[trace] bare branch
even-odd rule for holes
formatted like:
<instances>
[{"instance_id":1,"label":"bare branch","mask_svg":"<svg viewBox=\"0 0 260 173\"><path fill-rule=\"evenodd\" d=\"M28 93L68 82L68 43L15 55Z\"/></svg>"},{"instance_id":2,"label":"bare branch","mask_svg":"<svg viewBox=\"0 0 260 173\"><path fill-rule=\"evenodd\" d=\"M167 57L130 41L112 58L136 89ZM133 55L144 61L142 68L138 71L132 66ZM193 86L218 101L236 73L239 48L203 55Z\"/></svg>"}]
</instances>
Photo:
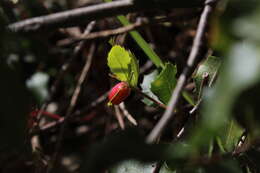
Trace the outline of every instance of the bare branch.
<instances>
[{"instance_id":1,"label":"bare branch","mask_svg":"<svg viewBox=\"0 0 260 173\"><path fill-rule=\"evenodd\" d=\"M8 29L14 32L25 32L23 33L37 31L47 29L51 29L60 27L64 27L75 26L80 24L84 24L89 21L117 15L122 14L126 14L131 12L142 11L151 9L174 8L178 8L180 7L185 8L197 6L201 6L201 0L194 0L191 2L190 0L174 1L168 1L164 2L158 1L151 1L147 2L147 1L142 2L137 0L123 0L119 1L116 1L89 6L70 10L65 11L43 16L36 17L28 19L8 25Z\"/></svg>"},{"instance_id":2,"label":"bare branch","mask_svg":"<svg viewBox=\"0 0 260 173\"><path fill-rule=\"evenodd\" d=\"M176 86L166 110L162 117L148 136L146 140L148 143L152 143L156 141L156 140L161 134L167 125L173 117L174 113L174 109L175 109L181 94L181 92L185 84L187 79L190 74L191 70L195 63L196 59L198 56L202 41L206 28L208 21L209 16L210 14L213 10L213 5L219 0L206 0L204 9L200 18L196 35L193 42L192 49L189 56L187 63L182 73L179 78Z\"/></svg>"},{"instance_id":3,"label":"bare branch","mask_svg":"<svg viewBox=\"0 0 260 173\"><path fill-rule=\"evenodd\" d=\"M90 33L86 35L80 35L75 37L69 38L67 38L58 42L57 45L60 46L65 46L79 41L86 40L90 40L94 39L107 37L121 34L134 30L138 29L142 27L150 25L154 25L165 22L170 21L168 20L172 19L176 22L177 21L181 21L188 18L192 18L196 16L193 15L189 15L184 17L185 16L164 17L156 19L149 20L145 18L146 19L141 19L132 24L114 29L105 30L96 32Z\"/></svg>"}]
</instances>

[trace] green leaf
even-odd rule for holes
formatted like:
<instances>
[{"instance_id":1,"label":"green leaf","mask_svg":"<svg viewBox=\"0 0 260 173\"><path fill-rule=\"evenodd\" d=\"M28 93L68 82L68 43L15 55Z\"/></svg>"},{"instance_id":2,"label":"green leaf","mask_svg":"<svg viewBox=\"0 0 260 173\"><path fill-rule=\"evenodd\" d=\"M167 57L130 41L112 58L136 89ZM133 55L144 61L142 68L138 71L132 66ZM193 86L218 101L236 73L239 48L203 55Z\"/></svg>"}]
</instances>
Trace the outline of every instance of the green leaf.
<instances>
[{"instance_id":1,"label":"green leaf","mask_svg":"<svg viewBox=\"0 0 260 173\"><path fill-rule=\"evenodd\" d=\"M145 75L144 74L143 82L141 84L142 92L151 97L159 102L161 102L160 101L156 95L155 95L151 89L151 85L154 80L158 77L158 70L154 70L152 73ZM190 94L188 92L184 91L183 90L182 95L187 102L194 106L195 104L194 100ZM156 104L150 100L146 98L145 98L142 100L146 105L151 106L156 106Z\"/></svg>"},{"instance_id":2,"label":"green leaf","mask_svg":"<svg viewBox=\"0 0 260 173\"><path fill-rule=\"evenodd\" d=\"M176 76L177 71L176 66L172 65L171 63L167 63L165 67L154 81L152 82L151 87L152 92L165 104L167 104L170 99L172 92L176 85L177 80L175 74Z\"/></svg>"},{"instance_id":3,"label":"green leaf","mask_svg":"<svg viewBox=\"0 0 260 173\"><path fill-rule=\"evenodd\" d=\"M133 54L129 51L126 50L122 47L118 45L114 45L116 46L113 46L108 55L108 67L109 65L111 72L119 79L117 80L128 82L132 88L137 86L139 73L139 68L137 60Z\"/></svg>"},{"instance_id":4,"label":"green leaf","mask_svg":"<svg viewBox=\"0 0 260 173\"><path fill-rule=\"evenodd\" d=\"M151 73L146 75L144 75L143 82L141 84L142 92L159 101L157 96L151 91L151 83L154 81L158 74L158 72L159 71L155 70ZM150 106L155 105L153 104L155 103L150 100L146 98L145 97L142 101L147 105Z\"/></svg>"},{"instance_id":5,"label":"green leaf","mask_svg":"<svg viewBox=\"0 0 260 173\"><path fill-rule=\"evenodd\" d=\"M221 62L220 58L213 56L209 56L204 62L200 64L195 74L194 79L196 87L196 91L199 96L201 91L200 91L203 79L203 75L207 73L209 76L208 84L209 83L211 83L213 79L213 76L216 75L217 72L221 64Z\"/></svg>"},{"instance_id":6,"label":"green leaf","mask_svg":"<svg viewBox=\"0 0 260 173\"><path fill-rule=\"evenodd\" d=\"M152 173L154 172L156 168L156 164L154 163L143 163L139 161L135 160L128 160L121 162L110 169L109 173Z\"/></svg>"}]
</instances>

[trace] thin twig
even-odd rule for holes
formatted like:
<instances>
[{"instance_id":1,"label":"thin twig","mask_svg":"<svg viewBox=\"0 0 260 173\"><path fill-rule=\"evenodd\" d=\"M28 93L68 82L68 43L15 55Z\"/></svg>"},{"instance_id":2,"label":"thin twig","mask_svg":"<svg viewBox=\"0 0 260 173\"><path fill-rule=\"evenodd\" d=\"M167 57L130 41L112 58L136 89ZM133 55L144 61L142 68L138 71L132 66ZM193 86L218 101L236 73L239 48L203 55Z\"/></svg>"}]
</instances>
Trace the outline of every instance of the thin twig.
<instances>
[{"instance_id":1,"label":"thin twig","mask_svg":"<svg viewBox=\"0 0 260 173\"><path fill-rule=\"evenodd\" d=\"M75 117L85 114L94 108L102 103L106 100L107 100L107 97L109 92L107 92L105 93L96 99L95 101L91 102L91 104L85 108L81 109L83 110L78 110L73 113L74 118Z\"/></svg>"},{"instance_id":2,"label":"thin twig","mask_svg":"<svg viewBox=\"0 0 260 173\"><path fill-rule=\"evenodd\" d=\"M162 117L153 129L146 139L147 143L151 143L155 142L162 132L166 127L166 126L170 121L173 117L174 113L174 109L175 109L179 99L181 95L181 92L185 84L187 79L191 72L191 70L195 63L196 59L198 56L201 45L202 44L203 36L205 32L208 21L209 16L210 14L213 10L213 5L218 1L216 0L208 0L205 2L205 6L199 21L197 32L193 42L192 49L189 56L187 63L187 64L184 69L178 80L177 84L169 102L168 107Z\"/></svg>"},{"instance_id":3,"label":"thin twig","mask_svg":"<svg viewBox=\"0 0 260 173\"><path fill-rule=\"evenodd\" d=\"M71 117L70 116L72 115L72 111L73 111L76 105L80 91L81 91L82 85L86 78L91 66L94 53L95 49L95 43L91 44L88 55L86 59L86 62L83 68L77 84L71 99L69 107L65 116L65 118ZM61 127L60 132L57 139L57 143L55 148L55 152L52 159L52 163L49 167L48 172L50 172L55 165L56 163L60 148L61 148L62 141L63 137L66 127L67 123L66 119Z\"/></svg>"},{"instance_id":4,"label":"thin twig","mask_svg":"<svg viewBox=\"0 0 260 173\"><path fill-rule=\"evenodd\" d=\"M148 95L144 93L140 90L137 88L133 89L136 91L141 95L146 98L150 100L156 104L160 107L164 109L167 109L167 106L164 104L156 100Z\"/></svg>"},{"instance_id":5,"label":"thin twig","mask_svg":"<svg viewBox=\"0 0 260 173\"><path fill-rule=\"evenodd\" d=\"M180 138L183 134L185 130L185 126L184 128L183 126L176 136L176 138Z\"/></svg>"},{"instance_id":6,"label":"thin twig","mask_svg":"<svg viewBox=\"0 0 260 173\"><path fill-rule=\"evenodd\" d=\"M60 46L66 46L73 43L84 40L89 40L94 39L107 37L122 34L138 28L145 25L140 22L136 22L136 23L115 29L106 30L102 31L96 32L91 33L85 36L81 36L72 38L65 39L58 42L57 45Z\"/></svg>"},{"instance_id":7,"label":"thin twig","mask_svg":"<svg viewBox=\"0 0 260 173\"><path fill-rule=\"evenodd\" d=\"M168 1L164 2L158 1L152 1L148 3L135 0L123 0L119 1L116 1L105 3L98 4L80 8L69 10L48 15L44 16L36 17L28 19L8 25L8 29L14 32L33 32L45 29L52 29L60 27L66 27L79 25L92 20L96 20L107 17L114 16L121 14L128 14L126 13L141 11L153 9L174 8L187 8L197 6L197 7L202 5L201 0L197 0L189 1L191 0L173 1Z\"/></svg>"},{"instance_id":8,"label":"thin twig","mask_svg":"<svg viewBox=\"0 0 260 173\"><path fill-rule=\"evenodd\" d=\"M122 130L125 129L125 126L122 114L120 111L119 106L116 105L114 106L115 110L115 115L119 124L119 125Z\"/></svg>"},{"instance_id":9,"label":"thin twig","mask_svg":"<svg viewBox=\"0 0 260 173\"><path fill-rule=\"evenodd\" d=\"M138 88L134 88L134 89L137 93L150 100L154 103L160 107L164 109L167 109L167 106L164 104L156 100L148 95L144 93L139 89Z\"/></svg>"},{"instance_id":10,"label":"thin twig","mask_svg":"<svg viewBox=\"0 0 260 173\"><path fill-rule=\"evenodd\" d=\"M133 117L128 111L125 106L124 102L123 102L119 104L119 108L120 108L123 114L133 125L137 126L137 122Z\"/></svg>"},{"instance_id":11,"label":"thin twig","mask_svg":"<svg viewBox=\"0 0 260 173\"><path fill-rule=\"evenodd\" d=\"M243 146L245 144L248 137L248 132L249 131L245 130L240 137L240 138L237 143L237 144L232 153L232 155L236 155L242 152L243 150L244 152L247 148L245 147L244 149Z\"/></svg>"},{"instance_id":12,"label":"thin twig","mask_svg":"<svg viewBox=\"0 0 260 173\"><path fill-rule=\"evenodd\" d=\"M197 102L195 106L189 111L189 114L194 114L199 108L201 104L202 100L201 97Z\"/></svg>"},{"instance_id":13,"label":"thin twig","mask_svg":"<svg viewBox=\"0 0 260 173\"><path fill-rule=\"evenodd\" d=\"M87 56L86 61L85 66L84 66L80 76L78 80L78 82L73 94L71 100L69 107L67 111L66 116L71 115L71 114L75 107L79 94L81 90L82 85L85 80L90 69L90 67L92 63L93 56L95 48L95 44L92 44L90 48L88 58Z\"/></svg>"},{"instance_id":14,"label":"thin twig","mask_svg":"<svg viewBox=\"0 0 260 173\"><path fill-rule=\"evenodd\" d=\"M31 133L32 135L41 133L46 132L54 128L54 127L58 127L58 126L63 124L65 119L67 120L65 121L70 121L75 118L80 116L81 115L85 114L97 106L104 102L107 98L108 92L99 97L88 106L85 108L84 109L75 111L71 116L65 118L63 117L61 118L57 121L51 122L41 127L37 130L35 130Z\"/></svg>"},{"instance_id":15,"label":"thin twig","mask_svg":"<svg viewBox=\"0 0 260 173\"><path fill-rule=\"evenodd\" d=\"M105 30L96 32L90 33L87 35L83 35L71 38L69 38L62 40L57 43L58 46L66 46L73 43L84 40L90 40L94 39L107 37L122 34L148 25L153 25L169 21L169 19L172 19L179 20L183 18L182 16L176 16L174 17L166 17L150 20L138 20L134 23L130 24L126 26L121 27L114 29Z\"/></svg>"}]
</instances>

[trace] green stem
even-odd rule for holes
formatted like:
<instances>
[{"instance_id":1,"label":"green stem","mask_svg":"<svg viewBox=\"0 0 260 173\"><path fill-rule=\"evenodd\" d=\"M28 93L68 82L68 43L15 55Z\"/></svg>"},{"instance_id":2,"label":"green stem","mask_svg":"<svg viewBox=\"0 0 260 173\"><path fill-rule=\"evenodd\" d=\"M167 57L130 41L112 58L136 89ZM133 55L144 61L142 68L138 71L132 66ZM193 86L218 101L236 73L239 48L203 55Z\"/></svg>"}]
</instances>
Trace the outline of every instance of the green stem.
<instances>
[{"instance_id":1,"label":"green stem","mask_svg":"<svg viewBox=\"0 0 260 173\"><path fill-rule=\"evenodd\" d=\"M155 64L157 68L163 68L164 66L164 64L160 58L153 50L149 45L143 38L136 30L134 30L129 32L131 36L139 46L145 53L151 61ZM119 15L118 17L117 15L118 20L122 23L121 24L125 26L131 24L128 19L124 16L123 15ZM106 2L110 2L113 0L103 0Z\"/></svg>"},{"instance_id":2,"label":"green stem","mask_svg":"<svg viewBox=\"0 0 260 173\"><path fill-rule=\"evenodd\" d=\"M216 137L216 141L219 148L221 152L221 153L225 153L226 152L221 139L220 137Z\"/></svg>"}]
</instances>

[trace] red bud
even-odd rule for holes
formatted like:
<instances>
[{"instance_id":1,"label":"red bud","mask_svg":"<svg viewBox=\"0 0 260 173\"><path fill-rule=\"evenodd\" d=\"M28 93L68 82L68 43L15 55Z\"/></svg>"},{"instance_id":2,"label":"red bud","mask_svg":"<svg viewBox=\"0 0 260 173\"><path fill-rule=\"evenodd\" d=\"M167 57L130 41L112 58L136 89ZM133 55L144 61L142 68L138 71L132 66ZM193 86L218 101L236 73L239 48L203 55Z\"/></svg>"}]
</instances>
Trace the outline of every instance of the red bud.
<instances>
[{"instance_id":1,"label":"red bud","mask_svg":"<svg viewBox=\"0 0 260 173\"><path fill-rule=\"evenodd\" d=\"M117 105L121 103L123 101L130 95L131 89L127 83L125 82L121 82L119 83L113 87L109 93L108 97L109 99L109 103L107 104L112 104Z\"/></svg>"}]
</instances>

